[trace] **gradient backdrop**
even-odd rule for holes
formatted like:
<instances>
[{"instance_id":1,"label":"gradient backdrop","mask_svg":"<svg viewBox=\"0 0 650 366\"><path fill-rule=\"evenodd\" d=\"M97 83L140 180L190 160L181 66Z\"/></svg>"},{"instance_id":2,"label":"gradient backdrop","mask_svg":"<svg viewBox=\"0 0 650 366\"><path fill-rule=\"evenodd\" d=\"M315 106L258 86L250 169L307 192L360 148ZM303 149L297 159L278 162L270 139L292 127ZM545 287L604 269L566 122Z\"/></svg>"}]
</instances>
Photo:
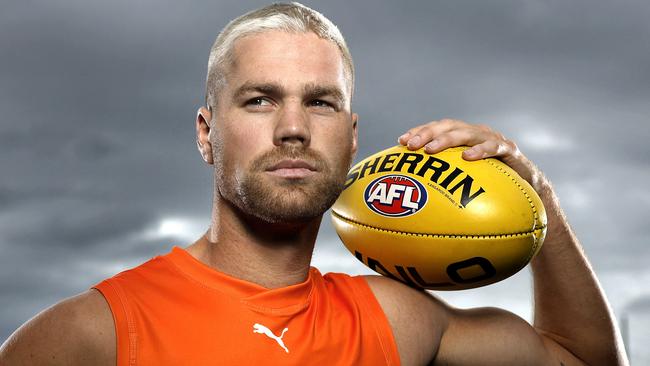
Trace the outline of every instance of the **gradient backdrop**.
<instances>
[{"instance_id":1,"label":"gradient backdrop","mask_svg":"<svg viewBox=\"0 0 650 366\"><path fill-rule=\"evenodd\" d=\"M202 102L207 54L216 35L229 19L267 3L259 1L33 1L3 0L0 11L0 342L36 313L63 298L79 293L102 279L169 250L174 245L187 246L208 229L213 179L209 166L203 164L195 146L194 116ZM349 43L357 69L357 86L353 109L360 114L360 158L391 145L409 127L445 116L490 125L518 143L524 153L539 165L555 184L563 206L602 283L617 316L625 321L633 359L638 364L650 364L650 355L643 348L650 343L650 271L649 222L650 194L646 185L650 174L650 3L642 1L412 1L306 1L337 23ZM510 280L486 288L439 295L458 307L499 306L531 319L530 277L528 268ZM369 272L342 247L326 215L313 261L322 271Z\"/></svg>"}]
</instances>

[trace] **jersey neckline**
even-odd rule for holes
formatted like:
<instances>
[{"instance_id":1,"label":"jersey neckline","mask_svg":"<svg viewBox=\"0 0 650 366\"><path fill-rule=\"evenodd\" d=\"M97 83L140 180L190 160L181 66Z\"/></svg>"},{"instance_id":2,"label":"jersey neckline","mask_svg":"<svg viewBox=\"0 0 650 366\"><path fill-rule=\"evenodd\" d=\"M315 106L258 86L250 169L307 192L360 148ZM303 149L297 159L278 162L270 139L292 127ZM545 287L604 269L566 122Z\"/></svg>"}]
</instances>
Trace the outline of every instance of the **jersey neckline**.
<instances>
[{"instance_id":1,"label":"jersey neckline","mask_svg":"<svg viewBox=\"0 0 650 366\"><path fill-rule=\"evenodd\" d=\"M173 246L171 252L160 257L172 263L175 267L187 277L209 289L221 292L246 305L252 310L267 313L273 313L277 315L289 315L300 311L308 306L315 282L322 278L320 272L314 267L310 267L307 278L304 282L284 287L273 289L269 289L257 284L228 275L209 266L194 257L184 249L178 246Z\"/></svg>"}]
</instances>

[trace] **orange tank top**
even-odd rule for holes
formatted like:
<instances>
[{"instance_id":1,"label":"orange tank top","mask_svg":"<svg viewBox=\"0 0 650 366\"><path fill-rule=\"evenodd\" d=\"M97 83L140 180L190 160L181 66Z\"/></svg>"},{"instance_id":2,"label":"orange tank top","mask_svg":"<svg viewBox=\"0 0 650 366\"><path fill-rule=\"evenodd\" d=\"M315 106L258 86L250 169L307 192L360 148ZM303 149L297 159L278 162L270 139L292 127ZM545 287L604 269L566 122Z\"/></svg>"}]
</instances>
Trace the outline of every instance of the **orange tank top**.
<instances>
[{"instance_id":1,"label":"orange tank top","mask_svg":"<svg viewBox=\"0 0 650 366\"><path fill-rule=\"evenodd\" d=\"M101 282L93 287L101 292L109 304L115 322L117 341L117 365L332 365L399 365L399 359L392 332L386 317L364 278L337 273L329 273L324 276L314 267L310 268L308 279L303 283L271 290L255 284L232 277L215 270L199 261L182 248L175 246L170 253L155 257L139 266L123 272Z\"/></svg>"}]
</instances>

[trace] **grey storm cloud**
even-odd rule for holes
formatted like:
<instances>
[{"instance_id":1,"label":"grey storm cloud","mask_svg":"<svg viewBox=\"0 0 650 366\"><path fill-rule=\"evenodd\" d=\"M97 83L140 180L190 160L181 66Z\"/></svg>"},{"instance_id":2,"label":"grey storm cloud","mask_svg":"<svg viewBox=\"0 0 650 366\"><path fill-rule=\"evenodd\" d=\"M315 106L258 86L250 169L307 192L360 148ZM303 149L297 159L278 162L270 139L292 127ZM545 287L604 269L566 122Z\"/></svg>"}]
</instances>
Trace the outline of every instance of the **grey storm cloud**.
<instances>
[{"instance_id":1,"label":"grey storm cloud","mask_svg":"<svg viewBox=\"0 0 650 366\"><path fill-rule=\"evenodd\" d=\"M126 1L95 2L69 1L4 2L0 11L0 191L0 342L37 312L63 298L81 292L98 281L176 246L188 245L209 226L213 171L201 161L195 147L194 116L203 99L207 55L217 33L230 19L267 3L259 1L130 2ZM446 1L337 1L305 2L335 21L350 46L356 68L356 91L352 107L360 116L360 149L357 160L393 144L407 128L445 116L489 125L511 138L553 180L566 213L601 279L616 312L649 290L641 282L649 278L650 236L647 230L650 195L644 187L650 176L650 23L650 3L641 1ZM510 292L528 288L524 274L516 281L470 292L446 295L456 304L504 305L525 302ZM346 256L326 216L314 258L326 270L360 270L342 259Z\"/></svg>"}]
</instances>

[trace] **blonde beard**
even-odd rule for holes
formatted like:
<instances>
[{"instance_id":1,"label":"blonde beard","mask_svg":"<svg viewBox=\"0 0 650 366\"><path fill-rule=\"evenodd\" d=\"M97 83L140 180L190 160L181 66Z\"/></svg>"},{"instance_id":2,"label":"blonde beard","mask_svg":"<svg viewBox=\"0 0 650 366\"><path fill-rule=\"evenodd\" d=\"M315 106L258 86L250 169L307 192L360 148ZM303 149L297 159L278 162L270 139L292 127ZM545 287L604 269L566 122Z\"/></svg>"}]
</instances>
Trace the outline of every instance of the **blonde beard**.
<instances>
[{"instance_id":1,"label":"blonde beard","mask_svg":"<svg viewBox=\"0 0 650 366\"><path fill-rule=\"evenodd\" d=\"M320 217L332 206L344 188L346 178L352 159L351 153L343 156L342 163L332 169L318 153L311 151L289 147L280 147L255 159L246 173L238 178L224 171L222 161L215 159L215 168L220 170L222 174L215 174L217 189L223 198L238 208L242 213L267 223L280 223L293 224L304 223ZM273 182L265 172L266 168L285 158L300 159L308 161L318 169L315 177L307 179L286 180L281 183Z\"/></svg>"}]
</instances>

